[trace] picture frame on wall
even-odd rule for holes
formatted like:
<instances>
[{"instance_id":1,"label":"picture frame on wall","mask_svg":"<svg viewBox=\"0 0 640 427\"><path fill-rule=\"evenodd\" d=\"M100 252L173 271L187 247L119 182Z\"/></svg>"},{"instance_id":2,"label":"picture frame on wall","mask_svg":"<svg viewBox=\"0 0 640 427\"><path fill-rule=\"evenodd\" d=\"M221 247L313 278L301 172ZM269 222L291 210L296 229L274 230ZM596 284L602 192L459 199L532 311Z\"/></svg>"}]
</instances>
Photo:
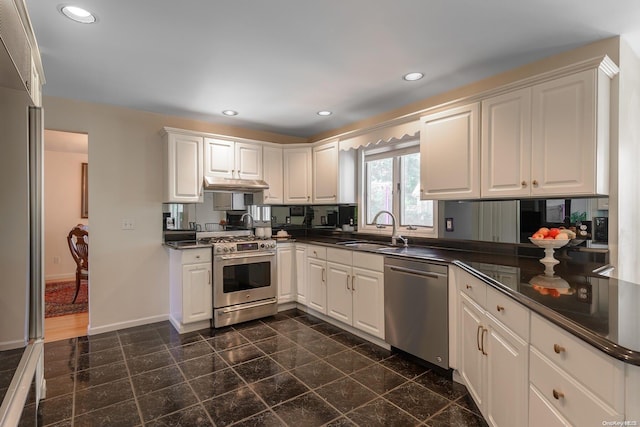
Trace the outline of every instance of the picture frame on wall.
<instances>
[{"instance_id":1,"label":"picture frame on wall","mask_svg":"<svg viewBox=\"0 0 640 427\"><path fill-rule=\"evenodd\" d=\"M88 218L88 163L82 163L81 176L81 218Z\"/></svg>"}]
</instances>

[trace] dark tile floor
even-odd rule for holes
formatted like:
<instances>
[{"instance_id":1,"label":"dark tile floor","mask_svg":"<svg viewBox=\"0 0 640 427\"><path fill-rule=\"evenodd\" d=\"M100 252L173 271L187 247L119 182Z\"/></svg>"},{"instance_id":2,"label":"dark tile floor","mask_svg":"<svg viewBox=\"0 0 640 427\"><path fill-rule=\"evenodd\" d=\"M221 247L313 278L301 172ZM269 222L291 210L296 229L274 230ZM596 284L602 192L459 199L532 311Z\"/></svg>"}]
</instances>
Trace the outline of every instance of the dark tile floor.
<instances>
[{"instance_id":1,"label":"dark tile floor","mask_svg":"<svg viewBox=\"0 0 640 427\"><path fill-rule=\"evenodd\" d=\"M168 322L154 324L98 335L45 344L45 376L47 380L47 398L41 402L37 422L40 426L285 426L413 426L486 426L465 388L399 354L392 353L297 310L291 310L268 318L226 328L178 335Z\"/></svg>"}]
</instances>

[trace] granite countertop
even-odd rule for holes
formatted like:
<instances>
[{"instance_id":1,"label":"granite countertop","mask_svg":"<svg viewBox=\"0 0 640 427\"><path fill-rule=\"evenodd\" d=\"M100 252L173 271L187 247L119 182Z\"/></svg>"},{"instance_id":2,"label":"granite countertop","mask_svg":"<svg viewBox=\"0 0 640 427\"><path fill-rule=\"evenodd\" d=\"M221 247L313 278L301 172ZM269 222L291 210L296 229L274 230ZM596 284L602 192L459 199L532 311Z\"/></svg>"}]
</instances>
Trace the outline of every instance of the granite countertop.
<instances>
[{"instance_id":1,"label":"granite countertop","mask_svg":"<svg viewBox=\"0 0 640 427\"><path fill-rule=\"evenodd\" d=\"M596 272L607 265L578 259L579 253L568 250L557 250L555 256L560 262L555 268L555 275L551 281L545 278L543 265L538 261L543 255L541 250L539 258L431 247L409 246L368 251L387 256L404 257L441 262L457 265L573 335L615 358L640 367L640 285L604 276ZM336 239L315 237L297 240L306 243L346 249L345 245L337 245Z\"/></svg>"},{"instance_id":2,"label":"granite countertop","mask_svg":"<svg viewBox=\"0 0 640 427\"><path fill-rule=\"evenodd\" d=\"M194 240L189 240L187 241L177 241L165 242L164 245L172 249L182 250L183 249L213 248L213 243L201 243Z\"/></svg>"}]
</instances>

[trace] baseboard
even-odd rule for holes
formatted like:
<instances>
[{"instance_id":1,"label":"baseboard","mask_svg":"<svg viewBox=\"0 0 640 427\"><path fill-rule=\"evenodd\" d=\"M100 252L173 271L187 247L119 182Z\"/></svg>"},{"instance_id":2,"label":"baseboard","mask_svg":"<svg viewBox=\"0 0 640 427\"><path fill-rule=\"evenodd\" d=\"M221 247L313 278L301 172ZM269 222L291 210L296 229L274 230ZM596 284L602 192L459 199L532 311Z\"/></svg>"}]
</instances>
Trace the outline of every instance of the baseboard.
<instances>
[{"instance_id":1,"label":"baseboard","mask_svg":"<svg viewBox=\"0 0 640 427\"><path fill-rule=\"evenodd\" d=\"M278 312L286 311L291 309L295 309L297 307L297 303L295 302L286 302L288 303L284 303L278 304Z\"/></svg>"},{"instance_id":2,"label":"baseboard","mask_svg":"<svg viewBox=\"0 0 640 427\"><path fill-rule=\"evenodd\" d=\"M19 339L21 340L17 340L0 342L0 351L12 350L15 349L24 347L27 345L27 341L24 339Z\"/></svg>"},{"instance_id":3,"label":"baseboard","mask_svg":"<svg viewBox=\"0 0 640 427\"><path fill-rule=\"evenodd\" d=\"M373 336L351 326L338 321L326 315L325 315L299 303L296 304L298 309L316 317L339 328L370 342L388 350L390 350L391 346L383 340L377 337Z\"/></svg>"},{"instance_id":4,"label":"baseboard","mask_svg":"<svg viewBox=\"0 0 640 427\"><path fill-rule=\"evenodd\" d=\"M74 281L75 279L75 273L71 273L73 274L65 274L49 275L45 276L45 283L47 282L60 281Z\"/></svg>"},{"instance_id":5,"label":"baseboard","mask_svg":"<svg viewBox=\"0 0 640 427\"><path fill-rule=\"evenodd\" d=\"M139 326L163 321L169 320L169 314L164 314L162 315L154 316L122 322L114 323L102 326L96 327L89 325L88 330L88 335L95 335L108 332Z\"/></svg>"},{"instance_id":6,"label":"baseboard","mask_svg":"<svg viewBox=\"0 0 640 427\"><path fill-rule=\"evenodd\" d=\"M183 324L172 316L169 316L169 320L172 325L178 333L182 334L204 329L207 329L211 327L211 321L210 319L202 321L192 323L188 324Z\"/></svg>"}]
</instances>

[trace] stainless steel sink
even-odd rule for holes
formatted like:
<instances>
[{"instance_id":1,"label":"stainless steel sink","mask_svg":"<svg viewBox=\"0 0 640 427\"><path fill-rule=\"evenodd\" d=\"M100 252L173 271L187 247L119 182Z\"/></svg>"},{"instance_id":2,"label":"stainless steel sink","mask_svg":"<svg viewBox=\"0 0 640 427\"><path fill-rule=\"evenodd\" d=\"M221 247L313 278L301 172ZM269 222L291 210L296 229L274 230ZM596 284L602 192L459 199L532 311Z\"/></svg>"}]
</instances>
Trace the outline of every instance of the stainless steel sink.
<instances>
[{"instance_id":1,"label":"stainless steel sink","mask_svg":"<svg viewBox=\"0 0 640 427\"><path fill-rule=\"evenodd\" d=\"M388 245L363 241L353 241L349 242L341 242L337 244L352 249L370 250L374 251L378 250L392 248Z\"/></svg>"}]
</instances>

